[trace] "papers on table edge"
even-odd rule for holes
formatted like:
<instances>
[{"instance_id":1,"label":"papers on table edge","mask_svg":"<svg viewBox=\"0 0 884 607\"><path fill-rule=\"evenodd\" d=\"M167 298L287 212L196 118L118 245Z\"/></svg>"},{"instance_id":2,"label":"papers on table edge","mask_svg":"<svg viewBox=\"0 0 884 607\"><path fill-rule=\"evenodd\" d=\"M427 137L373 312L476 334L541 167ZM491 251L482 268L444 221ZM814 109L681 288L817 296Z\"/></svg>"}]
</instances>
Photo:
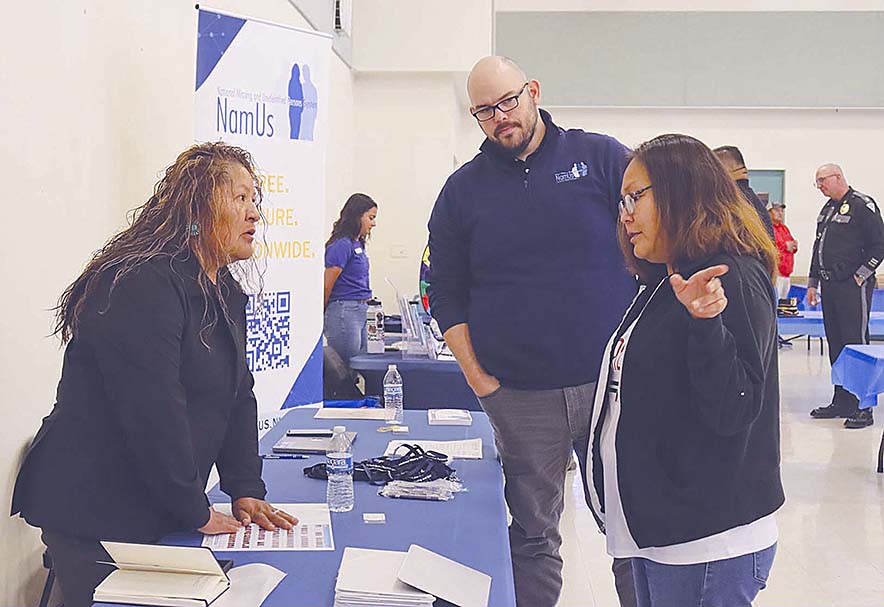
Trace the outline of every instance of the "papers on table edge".
<instances>
[{"instance_id":1,"label":"papers on table edge","mask_svg":"<svg viewBox=\"0 0 884 607\"><path fill-rule=\"evenodd\" d=\"M407 553L391 551L346 547L342 558L335 589L335 607L348 607L352 605L396 605L402 607L430 606L437 596L460 607L487 607L491 582L490 576L412 543Z\"/></svg>"},{"instance_id":2,"label":"papers on table edge","mask_svg":"<svg viewBox=\"0 0 884 607\"><path fill-rule=\"evenodd\" d=\"M400 440L393 440L389 442L385 451L384 455L391 455L397 447L403 444L417 444L426 451L431 450L446 454L452 459L482 459L482 438L447 441L438 441L418 439Z\"/></svg>"},{"instance_id":3,"label":"papers on table edge","mask_svg":"<svg viewBox=\"0 0 884 607\"><path fill-rule=\"evenodd\" d=\"M318 409L317 413L314 415L314 419L355 419L384 421L386 413L384 408L341 408L323 407Z\"/></svg>"},{"instance_id":4,"label":"papers on table edge","mask_svg":"<svg viewBox=\"0 0 884 607\"><path fill-rule=\"evenodd\" d=\"M269 595L287 575L283 572L270 565L262 563L252 563L233 568L228 574L230 581L230 589L216 600L212 607L260 607Z\"/></svg>"}]
</instances>

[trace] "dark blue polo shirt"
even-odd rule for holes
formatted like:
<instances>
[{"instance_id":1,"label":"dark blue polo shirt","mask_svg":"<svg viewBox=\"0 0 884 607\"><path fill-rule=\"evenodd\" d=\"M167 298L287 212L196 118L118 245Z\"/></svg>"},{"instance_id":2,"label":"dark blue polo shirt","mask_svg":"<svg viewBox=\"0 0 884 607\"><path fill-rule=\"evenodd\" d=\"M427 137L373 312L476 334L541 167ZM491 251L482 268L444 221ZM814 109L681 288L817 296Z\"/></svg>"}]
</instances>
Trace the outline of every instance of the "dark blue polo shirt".
<instances>
[{"instance_id":1,"label":"dark blue polo shirt","mask_svg":"<svg viewBox=\"0 0 884 607\"><path fill-rule=\"evenodd\" d=\"M596 379L602 350L635 293L637 283L627 271L616 237L620 188L629 150L610 136L558 128L545 110L540 112L548 130L539 149L522 162L501 153L496 145L486 139L479 154L449 177L436 202L429 222L432 277L429 289L430 307L443 332L455 325L468 322L473 347L483 368L509 387L520 389L550 389L582 384Z\"/></svg>"}]
</instances>

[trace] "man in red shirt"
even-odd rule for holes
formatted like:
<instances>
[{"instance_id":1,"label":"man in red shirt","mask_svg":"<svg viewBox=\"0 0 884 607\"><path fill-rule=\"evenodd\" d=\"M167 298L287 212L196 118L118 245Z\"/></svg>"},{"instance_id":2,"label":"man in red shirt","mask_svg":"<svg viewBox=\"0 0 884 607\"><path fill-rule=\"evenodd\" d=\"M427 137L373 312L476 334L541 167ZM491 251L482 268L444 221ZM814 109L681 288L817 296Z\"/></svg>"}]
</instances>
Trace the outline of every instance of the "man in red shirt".
<instances>
[{"instance_id":1,"label":"man in red shirt","mask_svg":"<svg viewBox=\"0 0 884 607\"><path fill-rule=\"evenodd\" d=\"M791 285L790 277L794 268L794 256L798 249L798 242L794 238L784 222L784 214L785 204L778 201L768 203L767 208L770 214L774 230L776 245L779 253L778 258L778 275L776 279L776 287L779 299L787 298Z\"/></svg>"}]
</instances>

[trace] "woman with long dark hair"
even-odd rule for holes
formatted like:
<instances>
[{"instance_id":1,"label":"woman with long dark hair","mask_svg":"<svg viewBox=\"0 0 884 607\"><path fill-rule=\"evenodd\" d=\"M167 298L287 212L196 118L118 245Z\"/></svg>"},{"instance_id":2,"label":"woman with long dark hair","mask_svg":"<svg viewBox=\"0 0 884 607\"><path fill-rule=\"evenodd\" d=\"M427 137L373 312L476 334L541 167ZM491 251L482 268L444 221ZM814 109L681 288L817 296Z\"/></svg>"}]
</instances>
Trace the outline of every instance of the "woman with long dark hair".
<instances>
[{"instance_id":1,"label":"woman with long dark hair","mask_svg":"<svg viewBox=\"0 0 884 607\"><path fill-rule=\"evenodd\" d=\"M334 222L331 234L325 246L324 305L324 333L329 344L347 365L350 357L366 349L366 332L365 327L368 303L372 296L369 280L369 262L365 247L372 229L376 225L377 205L368 195L356 193L349 197L340 213L340 217Z\"/></svg>"},{"instance_id":2,"label":"woman with long dark hair","mask_svg":"<svg viewBox=\"0 0 884 607\"><path fill-rule=\"evenodd\" d=\"M94 588L111 570L95 561L109 561L99 540L152 542L173 531L198 530L206 534L228 533L253 522L267 529L290 528L295 519L267 504L257 448L257 415L252 376L245 359L245 293L229 268L237 262L251 263L256 224L260 218L261 186L249 153L218 142L189 147L165 172L150 199L137 212L130 227L108 241L58 300L56 333L66 347L56 403L28 450L16 483L13 506L32 526L41 527L67 607L90 606ZM233 517L211 509L205 491L208 475L217 464L222 490L231 497Z\"/></svg>"},{"instance_id":3,"label":"woman with long dark hair","mask_svg":"<svg viewBox=\"0 0 884 607\"><path fill-rule=\"evenodd\" d=\"M639 607L748 606L765 585L776 551L777 531L774 513L784 502L779 460L779 406L775 303L771 282L777 253L755 210L744 200L718 160L704 143L685 135L662 135L637 147L623 177L619 235L625 259L644 284L605 350L591 425L587 479L592 510L606 534L608 552L616 558L631 559Z\"/></svg>"}]
</instances>

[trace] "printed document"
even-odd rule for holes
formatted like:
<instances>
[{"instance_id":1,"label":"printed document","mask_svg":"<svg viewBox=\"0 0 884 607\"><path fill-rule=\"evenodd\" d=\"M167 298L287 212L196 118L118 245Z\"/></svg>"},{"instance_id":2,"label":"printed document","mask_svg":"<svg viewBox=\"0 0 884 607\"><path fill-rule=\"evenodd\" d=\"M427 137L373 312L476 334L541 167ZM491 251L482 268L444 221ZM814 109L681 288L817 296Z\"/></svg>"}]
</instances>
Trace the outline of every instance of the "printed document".
<instances>
[{"instance_id":1,"label":"printed document","mask_svg":"<svg viewBox=\"0 0 884 607\"><path fill-rule=\"evenodd\" d=\"M278 528L274 531L265 530L254 523L240 529L235 533L203 536L202 546L210 548L215 551L332 551L334 547L330 515L327 504L273 504L277 508L297 518L299 522L290 530ZM213 506L217 511L231 514L230 504L217 504Z\"/></svg>"}]
</instances>

